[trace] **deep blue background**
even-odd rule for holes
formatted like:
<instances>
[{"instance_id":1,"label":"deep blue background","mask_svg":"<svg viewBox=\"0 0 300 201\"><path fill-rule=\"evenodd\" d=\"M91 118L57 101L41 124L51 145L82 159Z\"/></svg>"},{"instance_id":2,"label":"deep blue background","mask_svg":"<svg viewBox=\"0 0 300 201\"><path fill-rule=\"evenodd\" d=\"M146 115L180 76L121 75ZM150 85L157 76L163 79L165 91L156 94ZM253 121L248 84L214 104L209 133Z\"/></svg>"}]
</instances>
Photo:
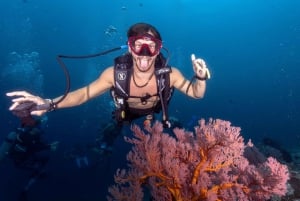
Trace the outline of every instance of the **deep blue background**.
<instances>
[{"instance_id":1,"label":"deep blue background","mask_svg":"<svg viewBox=\"0 0 300 201\"><path fill-rule=\"evenodd\" d=\"M63 73L55 59L57 54L78 55L93 53L126 44L126 32L129 26L137 22L145 22L153 24L161 33L164 46L168 48L172 55L170 63L180 69L186 77L190 78L193 74L190 58L191 52L205 59L212 75L211 80L207 81L207 90L204 100L194 100L176 92L170 104L170 114L179 118L185 125L195 116L199 118L219 118L231 121L233 125L242 127L242 136L247 140L251 138L257 144L265 136L278 141L289 150L294 151L300 147L300 134L299 130L300 114L299 102L300 94L300 0L253 0L249 1L227 0L199 0L131 1L120 0L106 1L87 0L69 1L54 0L48 1L26 0L0 0L0 7L0 110L1 128L0 141L4 139L8 132L18 126L18 121L8 110L10 99L5 96L6 92L17 90L26 90L47 98L53 98L63 93L65 89L65 81ZM107 185L111 183L116 168L122 166L127 148L121 138L117 143L112 157L101 165L87 169L78 169L73 161L63 159L63 153L71 149L74 144L82 144L93 143L98 131L109 118L111 101L109 95L105 95L76 108L62 110L48 114L49 119L46 137L50 140L57 140L61 142L57 152L53 153L48 169L48 177L32 188L30 195L32 201L87 200L104 200L107 189ZM120 51L106 56L94 59L65 61L70 70L72 89L80 87L95 79L104 68L111 65L113 58L124 52ZM16 169L7 161L0 168L0 201L13 201L29 176ZM118 30L110 35L104 33L111 24ZM92 165L98 160L98 156L93 153L88 153ZM37 52L38 56L34 58L32 52Z\"/></svg>"}]
</instances>

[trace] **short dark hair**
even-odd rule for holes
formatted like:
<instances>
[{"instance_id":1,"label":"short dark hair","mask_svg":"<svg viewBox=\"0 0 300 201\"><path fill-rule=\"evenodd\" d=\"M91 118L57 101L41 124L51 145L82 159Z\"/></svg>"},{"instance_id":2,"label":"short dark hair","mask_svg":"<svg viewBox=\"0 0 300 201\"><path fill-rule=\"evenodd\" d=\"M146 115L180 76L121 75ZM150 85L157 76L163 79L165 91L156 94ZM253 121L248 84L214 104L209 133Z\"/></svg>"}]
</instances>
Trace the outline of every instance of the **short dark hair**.
<instances>
[{"instance_id":1,"label":"short dark hair","mask_svg":"<svg viewBox=\"0 0 300 201\"><path fill-rule=\"evenodd\" d=\"M162 40L162 39L159 32L158 31L155 27L149 24L145 23L137 23L133 25L129 28L129 29L127 33L127 37L138 36L143 35L149 32L151 32L156 39Z\"/></svg>"}]
</instances>

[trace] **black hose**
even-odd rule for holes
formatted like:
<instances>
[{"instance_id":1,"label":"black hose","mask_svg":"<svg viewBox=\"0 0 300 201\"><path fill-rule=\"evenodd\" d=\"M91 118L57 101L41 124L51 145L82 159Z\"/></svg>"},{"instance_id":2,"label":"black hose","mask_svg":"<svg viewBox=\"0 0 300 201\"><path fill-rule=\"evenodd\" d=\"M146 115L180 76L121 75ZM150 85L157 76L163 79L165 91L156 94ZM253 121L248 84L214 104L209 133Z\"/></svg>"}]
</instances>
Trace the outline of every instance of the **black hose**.
<instances>
[{"instance_id":1,"label":"black hose","mask_svg":"<svg viewBox=\"0 0 300 201\"><path fill-rule=\"evenodd\" d=\"M69 72L64 62L63 62L62 58L71 59L83 59L96 57L104 55L115 51L127 48L127 45L123 45L119 47L118 47L102 52L94 54L84 55L77 55L79 56L73 55L57 55L56 59L63 70L64 73L66 78L66 88L64 94L60 99L53 103L54 104L56 105L65 99L70 90L70 77Z\"/></svg>"}]
</instances>

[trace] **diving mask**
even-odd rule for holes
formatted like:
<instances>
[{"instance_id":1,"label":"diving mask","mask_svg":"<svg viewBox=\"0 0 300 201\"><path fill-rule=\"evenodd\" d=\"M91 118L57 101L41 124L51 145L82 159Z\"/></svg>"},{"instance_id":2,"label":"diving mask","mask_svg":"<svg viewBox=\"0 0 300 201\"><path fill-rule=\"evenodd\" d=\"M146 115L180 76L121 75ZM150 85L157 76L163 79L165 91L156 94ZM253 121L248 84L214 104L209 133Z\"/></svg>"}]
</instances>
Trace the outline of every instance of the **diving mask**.
<instances>
[{"instance_id":1,"label":"diving mask","mask_svg":"<svg viewBox=\"0 0 300 201\"><path fill-rule=\"evenodd\" d=\"M149 56L151 57L157 55L162 47L162 43L161 40L157 39L153 36L149 34L145 34L145 35L129 37L128 42L128 44L132 52L139 56Z\"/></svg>"}]
</instances>

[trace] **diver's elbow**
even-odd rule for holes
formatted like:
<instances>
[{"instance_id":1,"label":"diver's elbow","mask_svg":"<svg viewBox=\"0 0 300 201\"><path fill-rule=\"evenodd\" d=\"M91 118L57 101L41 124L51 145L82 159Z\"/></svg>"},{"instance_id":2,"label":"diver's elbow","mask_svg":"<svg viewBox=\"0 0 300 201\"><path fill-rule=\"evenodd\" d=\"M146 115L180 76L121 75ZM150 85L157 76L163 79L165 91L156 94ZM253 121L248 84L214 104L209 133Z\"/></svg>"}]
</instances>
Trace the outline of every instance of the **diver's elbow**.
<instances>
[{"instance_id":1,"label":"diver's elbow","mask_svg":"<svg viewBox=\"0 0 300 201\"><path fill-rule=\"evenodd\" d=\"M195 96L194 99L203 99L204 97L204 95L200 95L202 96Z\"/></svg>"},{"instance_id":2,"label":"diver's elbow","mask_svg":"<svg viewBox=\"0 0 300 201\"><path fill-rule=\"evenodd\" d=\"M194 94L193 97L195 99L200 99L204 98L204 93L200 93L202 94Z\"/></svg>"}]
</instances>

